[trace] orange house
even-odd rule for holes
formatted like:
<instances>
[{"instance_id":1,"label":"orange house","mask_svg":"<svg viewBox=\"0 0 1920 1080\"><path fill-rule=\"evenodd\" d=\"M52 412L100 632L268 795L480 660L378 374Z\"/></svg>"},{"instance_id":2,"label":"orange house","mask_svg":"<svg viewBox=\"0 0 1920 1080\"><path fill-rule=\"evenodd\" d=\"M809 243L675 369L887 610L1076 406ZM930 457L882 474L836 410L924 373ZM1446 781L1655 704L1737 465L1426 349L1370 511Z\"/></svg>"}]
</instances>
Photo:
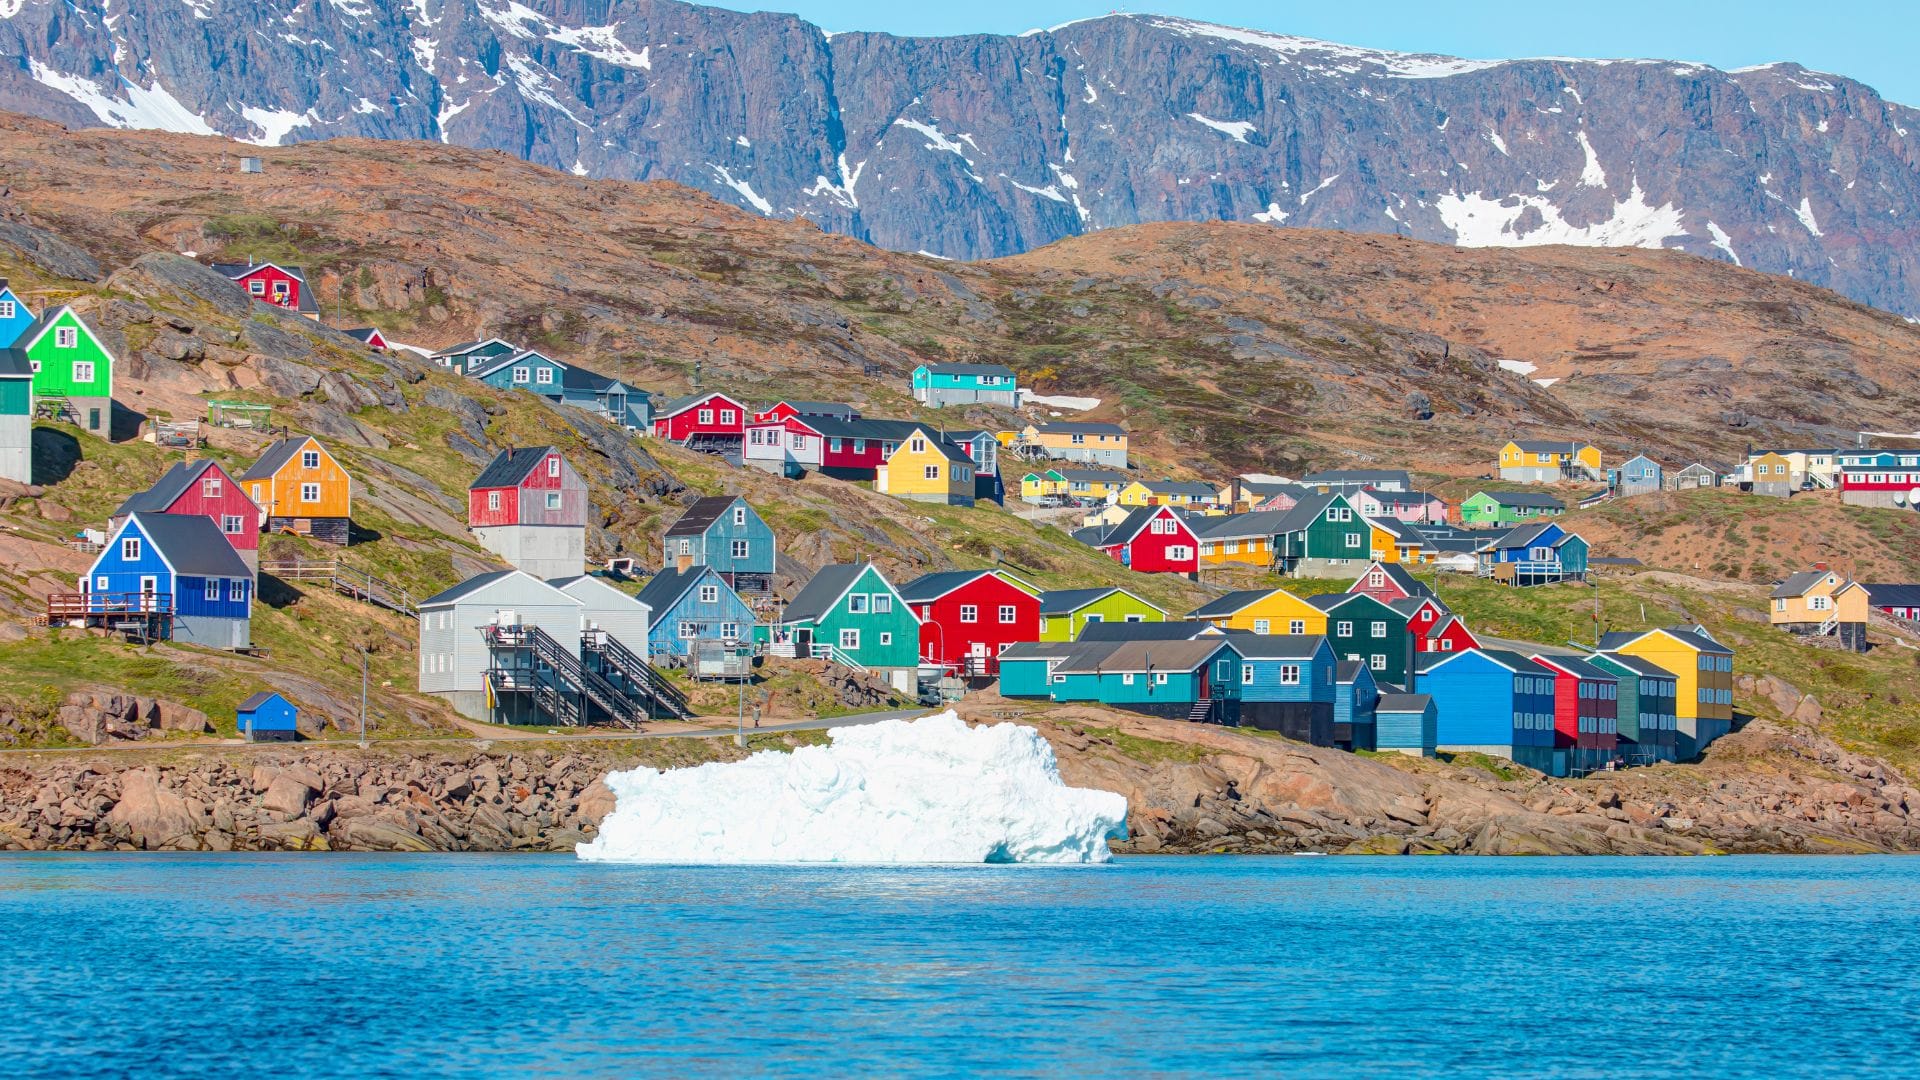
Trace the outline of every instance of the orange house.
<instances>
[{"instance_id":1,"label":"orange house","mask_svg":"<svg viewBox=\"0 0 1920 1080\"><path fill-rule=\"evenodd\" d=\"M247 493L261 508L264 531L307 535L324 542L342 545L349 543L351 508L351 483L349 475L323 446L311 436L296 436L273 443L261 458L239 478Z\"/></svg>"}]
</instances>

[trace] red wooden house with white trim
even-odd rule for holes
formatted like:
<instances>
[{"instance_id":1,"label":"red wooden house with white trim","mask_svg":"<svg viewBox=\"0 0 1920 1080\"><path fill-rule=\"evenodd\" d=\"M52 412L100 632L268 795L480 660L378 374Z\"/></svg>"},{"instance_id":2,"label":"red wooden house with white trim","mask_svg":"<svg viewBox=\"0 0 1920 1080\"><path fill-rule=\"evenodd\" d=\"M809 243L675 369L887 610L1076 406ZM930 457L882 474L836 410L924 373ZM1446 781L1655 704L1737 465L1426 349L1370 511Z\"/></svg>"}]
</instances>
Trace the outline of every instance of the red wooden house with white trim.
<instances>
[{"instance_id":1,"label":"red wooden house with white trim","mask_svg":"<svg viewBox=\"0 0 1920 1080\"><path fill-rule=\"evenodd\" d=\"M685 445L690 449L711 453L732 453L741 449L751 411L740 402L721 392L702 392L676 399L663 406L653 419L652 432L657 437Z\"/></svg>"},{"instance_id":2,"label":"red wooden house with white trim","mask_svg":"<svg viewBox=\"0 0 1920 1080\"><path fill-rule=\"evenodd\" d=\"M1039 641L1041 600L1033 587L1001 571L943 571L926 575L898 589L903 599L921 621L920 654L924 662L973 677L993 677L999 673L999 654L1013 643Z\"/></svg>"},{"instance_id":3,"label":"red wooden house with white trim","mask_svg":"<svg viewBox=\"0 0 1920 1080\"><path fill-rule=\"evenodd\" d=\"M1074 538L1104 552L1130 568L1139 572L1197 574L1199 566L1199 545L1197 536L1182 513L1170 506L1137 507L1116 525L1091 527L1073 532Z\"/></svg>"},{"instance_id":4,"label":"red wooden house with white trim","mask_svg":"<svg viewBox=\"0 0 1920 1080\"><path fill-rule=\"evenodd\" d=\"M1618 676L1581 659L1565 655L1536 653L1528 657L1554 676L1554 723L1556 755L1564 754L1568 771L1576 776L1601 768L1618 754Z\"/></svg>"},{"instance_id":5,"label":"red wooden house with white trim","mask_svg":"<svg viewBox=\"0 0 1920 1080\"><path fill-rule=\"evenodd\" d=\"M585 536L590 507L588 485L552 445L501 450L469 487L469 526L481 544L515 566L543 580L582 574L585 556Z\"/></svg>"},{"instance_id":6,"label":"red wooden house with white trim","mask_svg":"<svg viewBox=\"0 0 1920 1080\"><path fill-rule=\"evenodd\" d=\"M317 301L307 283L302 268L270 263L216 263L211 267L234 281L253 299L292 311L316 320L320 317Z\"/></svg>"},{"instance_id":7,"label":"red wooden house with white trim","mask_svg":"<svg viewBox=\"0 0 1920 1080\"><path fill-rule=\"evenodd\" d=\"M762 411L754 413L752 419L756 423L767 423L801 417L813 419L858 420L861 414L853 407L844 403L809 401L785 399Z\"/></svg>"},{"instance_id":8,"label":"red wooden house with white trim","mask_svg":"<svg viewBox=\"0 0 1920 1080\"><path fill-rule=\"evenodd\" d=\"M218 463L208 459L189 462L176 462L151 488L128 497L110 517L109 532L115 531L132 513L208 516L250 569L258 571L261 509L246 493L240 483Z\"/></svg>"},{"instance_id":9,"label":"red wooden house with white trim","mask_svg":"<svg viewBox=\"0 0 1920 1080\"><path fill-rule=\"evenodd\" d=\"M370 351L387 352L391 350L390 344L378 328L370 327L345 330L345 334L363 343Z\"/></svg>"}]
</instances>

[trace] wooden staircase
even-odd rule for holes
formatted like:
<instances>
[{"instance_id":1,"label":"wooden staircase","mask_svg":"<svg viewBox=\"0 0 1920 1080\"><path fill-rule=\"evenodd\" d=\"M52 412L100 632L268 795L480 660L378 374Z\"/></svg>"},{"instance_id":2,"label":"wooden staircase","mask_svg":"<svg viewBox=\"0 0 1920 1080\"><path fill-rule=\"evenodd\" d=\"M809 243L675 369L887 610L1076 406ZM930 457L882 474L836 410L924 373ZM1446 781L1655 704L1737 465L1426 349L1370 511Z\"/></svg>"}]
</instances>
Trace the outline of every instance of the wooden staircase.
<instances>
[{"instance_id":1,"label":"wooden staircase","mask_svg":"<svg viewBox=\"0 0 1920 1080\"><path fill-rule=\"evenodd\" d=\"M1211 698L1202 698L1193 703L1186 720L1192 723L1206 723L1211 722L1211 718L1213 702Z\"/></svg>"},{"instance_id":2,"label":"wooden staircase","mask_svg":"<svg viewBox=\"0 0 1920 1080\"><path fill-rule=\"evenodd\" d=\"M259 571L287 582L316 582L325 584L336 592L368 604L412 618L418 619L417 603L409 592L396 584L338 560L314 562L296 561L261 562Z\"/></svg>"}]
</instances>

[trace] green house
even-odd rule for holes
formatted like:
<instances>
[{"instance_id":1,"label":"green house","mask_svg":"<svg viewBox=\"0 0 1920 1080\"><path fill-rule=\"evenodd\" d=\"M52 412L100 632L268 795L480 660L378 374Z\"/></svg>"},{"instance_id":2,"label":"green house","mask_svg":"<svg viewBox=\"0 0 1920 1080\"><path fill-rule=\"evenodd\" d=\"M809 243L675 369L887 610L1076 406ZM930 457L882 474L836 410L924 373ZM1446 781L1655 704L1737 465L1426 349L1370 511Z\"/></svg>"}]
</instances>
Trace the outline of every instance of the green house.
<instances>
[{"instance_id":1,"label":"green house","mask_svg":"<svg viewBox=\"0 0 1920 1080\"><path fill-rule=\"evenodd\" d=\"M1561 516L1566 510L1564 502L1551 496L1537 493L1479 491L1460 504L1459 513L1461 524L1466 526L1487 525L1509 526L1536 519Z\"/></svg>"},{"instance_id":2,"label":"green house","mask_svg":"<svg viewBox=\"0 0 1920 1080\"><path fill-rule=\"evenodd\" d=\"M1404 686L1413 665L1413 638L1408 631L1408 615L1373 596L1363 593L1344 593L1310 597L1308 602L1326 612L1328 621L1326 636L1336 658L1342 661L1356 661L1365 665L1377 681Z\"/></svg>"},{"instance_id":3,"label":"green house","mask_svg":"<svg viewBox=\"0 0 1920 1080\"><path fill-rule=\"evenodd\" d=\"M1041 625L1039 639L1044 642L1075 642L1088 624L1106 622L1163 622L1168 615L1164 610L1124 589L1116 588L1047 591L1041 594Z\"/></svg>"},{"instance_id":4,"label":"green house","mask_svg":"<svg viewBox=\"0 0 1920 1080\"><path fill-rule=\"evenodd\" d=\"M1285 572L1339 576L1354 567L1364 568L1372 562L1372 525L1342 493L1308 494L1269 527L1273 530L1275 562Z\"/></svg>"},{"instance_id":5,"label":"green house","mask_svg":"<svg viewBox=\"0 0 1920 1080\"><path fill-rule=\"evenodd\" d=\"M912 374L912 391L916 400L933 408L955 405L991 404L1014 407L1018 404L1017 378L1014 372L1004 365L972 363L935 363L919 365Z\"/></svg>"},{"instance_id":6,"label":"green house","mask_svg":"<svg viewBox=\"0 0 1920 1080\"><path fill-rule=\"evenodd\" d=\"M797 656L833 659L848 666L893 673L916 672L919 661L919 621L893 585L870 563L829 565L820 570L787 607L778 627L792 641ZM897 677L895 685L907 689L905 677Z\"/></svg>"},{"instance_id":7,"label":"green house","mask_svg":"<svg viewBox=\"0 0 1920 1080\"><path fill-rule=\"evenodd\" d=\"M110 431L114 358L88 325L71 307L62 305L43 314L15 343L28 357L33 371L32 390L35 402L88 431L104 436Z\"/></svg>"}]
</instances>

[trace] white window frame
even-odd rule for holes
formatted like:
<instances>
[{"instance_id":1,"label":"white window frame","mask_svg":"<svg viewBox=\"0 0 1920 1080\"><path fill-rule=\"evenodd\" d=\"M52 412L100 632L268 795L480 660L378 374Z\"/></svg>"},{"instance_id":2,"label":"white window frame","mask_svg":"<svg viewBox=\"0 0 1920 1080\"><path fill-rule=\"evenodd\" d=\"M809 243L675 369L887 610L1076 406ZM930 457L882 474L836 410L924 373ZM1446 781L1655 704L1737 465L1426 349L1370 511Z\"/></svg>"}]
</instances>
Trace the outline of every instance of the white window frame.
<instances>
[{"instance_id":1,"label":"white window frame","mask_svg":"<svg viewBox=\"0 0 1920 1080\"><path fill-rule=\"evenodd\" d=\"M879 633L879 645L883 647L891 646L893 642L893 635L891 631L883 631Z\"/></svg>"},{"instance_id":2,"label":"white window frame","mask_svg":"<svg viewBox=\"0 0 1920 1080\"><path fill-rule=\"evenodd\" d=\"M1253 623L1253 633L1260 635L1266 635L1270 633L1271 620L1265 619L1255 619Z\"/></svg>"},{"instance_id":3,"label":"white window frame","mask_svg":"<svg viewBox=\"0 0 1920 1080\"><path fill-rule=\"evenodd\" d=\"M1290 620L1289 625L1289 635L1296 636L1304 635L1306 631L1306 624L1304 620Z\"/></svg>"},{"instance_id":4,"label":"white window frame","mask_svg":"<svg viewBox=\"0 0 1920 1080\"><path fill-rule=\"evenodd\" d=\"M940 467L937 465L928 465L923 467L923 475L925 480L938 480L940 475Z\"/></svg>"},{"instance_id":5,"label":"white window frame","mask_svg":"<svg viewBox=\"0 0 1920 1080\"><path fill-rule=\"evenodd\" d=\"M534 381L539 384L546 385L550 385L554 382L552 369L544 366L535 371Z\"/></svg>"},{"instance_id":6,"label":"white window frame","mask_svg":"<svg viewBox=\"0 0 1920 1080\"><path fill-rule=\"evenodd\" d=\"M745 559L750 557L750 541L745 539L735 539L730 542L730 551L732 559Z\"/></svg>"},{"instance_id":7,"label":"white window frame","mask_svg":"<svg viewBox=\"0 0 1920 1080\"><path fill-rule=\"evenodd\" d=\"M531 373L529 369L523 366L517 366L512 371L511 381L517 385L524 385L531 382Z\"/></svg>"},{"instance_id":8,"label":"white window frame","mask_svg":"<svg viewBox=\"0 0 1920 1080\"><path fill-rule=\"evenodd\" d=\"M10 300L0 300L0 320L13 320L16 316L16 306L14 301Z\"/></svg>"},{"instance_id":9,"label":"white window frame","mask_svg":"<svg viewBox=\"0 0 1920 1080\"><path fill-rule=\"evenodd\" d=\"M869 614L869 595L861 593L849 593L847 597L847 610L849 614Z\"/></svg>"},{"instance_id":10,"label":"white window frame","mask_svg":"<svg viewBox=\"0 0 1920 1080\"><path fill-rule=\"evenodd\" d=\"M490 511L499 511L501 504L501 493L497 490L490 490L487 496L487 509Z\"/></svg>"},{"instance_id":11,"label":"white window frame","mask_svg":"<svg viewBox=\"0 0 1920 1080\"><path fill-rule=\"evenodd\" d=\"M697 423L705 425L714 423L714 410L710 408L705 408L697 411L696 415Z\"/></svg>"},{"instance_id":12,"label":"white window frame","mask_svg":"<svg viewBox=\"0 0 1920 1080\"><path fill-rule=\"evenodd\" d=\"M562 508L563 496L561 492L555 491L549 491L545 493L545 501L546 509L551 510L558 510Z\"/></svg>"},{"instance_id":13,"label":"white window frame","mask_svg":"<svg viewBox=\"0 0 1920 1080\"><path fill-rule=\"evenodd\" d=\"M1256 678L1255 667L1252 663L1243 663L1241 666L1241 685L1250 685L1254 683Z\"/></svg>"},{"instance_id":14,"label":"white window frame","mask_svg":"<svg viewBox=\"0 0 1920 1080\"><path fill-rule=\"evenodd\" d=\"M240 515L223 515L221 521L222 533L229 535L239 535L245 532L245 518Z\"/></svg>"},{"instance_id":15,"label":"white window frame","mask_svg":"<svg viewBox=\"0 0 1920 1080\"><path fill-rule=\"evenodd\" d=\"M860 630L856 628L844 628L839 631L839 648L846 650L858 650L860 646Z\"/></svg>"},{"instance_id":16,"label":"white window frame","mask_svg":"<svg viewBox=\"0 0 1920 1080\"><path fill-rule=\"evenodd\" d=\"M699 602L705 604L717 603L719 599L719 586L714 584L702 584L699 589Z\"/></svg>"},{"instance_id":17,"label":"white window frame","mask_svg":"<svg viewBox=\"0 0 1920 1080\"><path fill-rule=\"evenodd\" d=\"M317 503L321 501L321 485L317 483L301 483L300 488L300 502L305 503Z\"/></svg>"},{"instance_id":18,"label":"white window frame","mask_svg":"<svg viewBox=\"0 0 1920 1080\"><path fill-rule=\"evenodd\" d=\"M999 605L998 610L998 622L1003 625L1010 625L1016 623L1018 615L1016 605Z\"/></svg>"},{"instance_id":19,"label":"white window frame","mask_svg":"<svg viewBox=\"0 0 1920 1080\"><path fill-rule=\"evenodd\" d=\"M1387 624L1385 621L1377 620L1372 622L1371 627L1371 637L1378 639L1383 639L1387 637Z\"/></svg>"},{"instance_id":20,"label":"white window frame","mask_svg":"<svg viewBox=\"0 0 1920 1080\"><path fill-rule=\"evenodd\" d=\"M974 624L978 622L978 605L961 605L959 609L959 621L964 624Z\"/></svg>"},{"instance_id":21,"label":"white window frame","mask_svg":"<svg viewBox=\"0 0 1920 1080\"><path fill-rule=\"evenodd\" d=\"M211 602L217 602L220 598L220 578L204 578L204 600Z\"/></svg>"},{"instance_id":22,"label":"white window frame","mask_svg":"<svg viewBox=\"0 0 1920 1080\"><path fill-rule=\"evenodd\" d=\"M719 412L719 422L723 425L730 425L734 423L736 419L736 412L732 409L721 409Z\"/></svg>"},{"instance_id":23,"label":"white window frame","mask_svg":"<svg viewBox=\"0 0 1920 1080\"><path fill-rule=\"evenodd\" d=\"M1184 561L1195 558L1194 548L1189 545L1171 545L1166 550L1166 558L1171 561Z\"/></svg>"},{"instance_id":24,"label":"white window frame","mask_svg":"<svg viewBox=\"0 0 1920 1080\"><path fill-rule=\"evenodd\" d=\"M871 610L873 614L891 614L893 608L892 604L893 596L889 593L881 592L870 594L871 604Z\"/></svg>"},{"instance_id":25,"label":"white window frame","mask_svg":"<svg viewBox=\"0 0 1920 1080\"><path fill-rule=\"evenodd\" d=\"M317 469L320 465L320 453L316 450L307 450L302 452L302 460L301 465L303 469Z\"/></svg>"},{"instance_id":26,"label":"white window frame","mask_svg":"<svg viewBox=\"0 0 1920 1080\"><path fill-rule=\"evenodd\" d=\"M77 383L90 383L94 381L96 376L95 365L92 361L76 361L73 366L73 380Z\"/></svg>"},{"instance_id":27,"label":"white window frame","mask_svg":"<svg viewBox=\"0 0 1920 1080\"><path fill-rule=\"evenodd\" d=\"M1383 654L1372 654L1370 661L1370 668L1374 671L1385 671L1387 668L1387 657Z\"/></svg>"},{"instance_id":28,"label":"white window frame","mask_svg":"<svg viewBox=\"0 0 1920 1080\"><path fill-rule=\"evenodd\" d=\"M1353 633L1353 623L1350 621L1340 621L1336 623L1336 636L1341 637L1351 637Z\"/></svg>"},{"instance_id":29,"label":"white window frame","mask_svg":"<svg viewBox=\"0 0 1920 1080\"><path fill-rule=\"evenodd\" d=\"M1293 663L1279 665L1280 684L1284 686L1297 686L1301 684L1301 665Z\"/></svg>"}]
</instances>

